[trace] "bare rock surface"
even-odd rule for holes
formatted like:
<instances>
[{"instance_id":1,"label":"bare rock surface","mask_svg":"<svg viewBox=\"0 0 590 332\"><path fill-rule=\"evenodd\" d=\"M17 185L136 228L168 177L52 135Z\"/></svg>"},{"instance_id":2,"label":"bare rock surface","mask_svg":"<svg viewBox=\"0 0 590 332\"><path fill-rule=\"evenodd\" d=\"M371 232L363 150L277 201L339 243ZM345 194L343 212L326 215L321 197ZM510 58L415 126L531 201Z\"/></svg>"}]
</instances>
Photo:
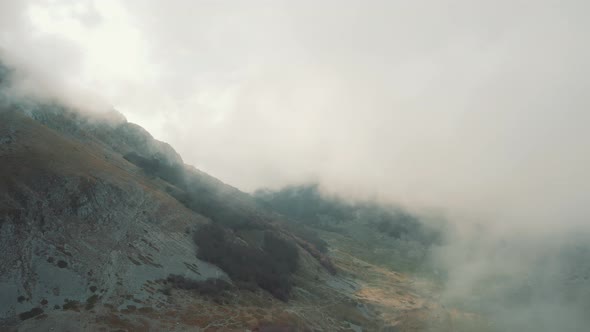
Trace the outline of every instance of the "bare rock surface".
<instances>
[{"instance_id":1,"label":"bare rock surface","mask_svg":"<svg viewBox=\"0 0 590 332\"><path fill-rule=\"evenodd\" d=\"M69 303L106 302L125 305L134 301L157 303L163 298L151 284L172 274L179 274L198 280L214 277L223 278L226 274L216 267L196 258L194 244L187 230L206 220L160 192L155 184L137 175L137 170L114 153L106 156L99 150L72 140L65 139L55 131L17 112L0 112L0 137L6 138L0 146L1 193L0 252L0 318L7 319L36 308L46 311L64 307Z\"/></svg>"}]
</instances>

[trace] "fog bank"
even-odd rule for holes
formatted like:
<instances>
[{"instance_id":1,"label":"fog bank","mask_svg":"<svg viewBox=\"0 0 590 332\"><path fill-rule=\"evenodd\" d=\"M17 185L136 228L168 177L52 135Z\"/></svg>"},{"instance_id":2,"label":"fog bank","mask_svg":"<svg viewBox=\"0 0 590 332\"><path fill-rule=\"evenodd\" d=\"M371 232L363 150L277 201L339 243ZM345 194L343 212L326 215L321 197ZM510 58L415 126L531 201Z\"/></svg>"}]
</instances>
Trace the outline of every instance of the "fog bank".
<instances>
[{"instance_id":1,"label":"fog bank","mask_svg":"<svg viewBox=\"0 0 590 332\"><path fill-rule=\"evenodd\" d=\"M101 109L113 106L160 138L175 147L187 162L245 191L311 181L320 182L326 191L349 197L358 197L398 203L419 210L435 210L457 225L450 246L438 252L438 261L449 270L448 301L470 303L506 322L522 330L534 316L536 331L573 330L584 320L576 313L587 306L580 298L588 288L584 281L570 283L565 261L579 267L577 249L589 230L590 148L590 100L585 89L590 86L588 1L496 1L487 3L459 0L403 2L391 1L224 1L119 2L115 1L27 1L0 2L0 46L4 59L51 82L40 86L37 79L21 80L21 90L58 95L72 104ZM526 282L533 290L527 303L506 296ZM499 286L486 293L474 290L496 273ZM528 284L531 273L541 277ZM558 317L544 324L543 317Z\"/></svg>"}]
</instances>

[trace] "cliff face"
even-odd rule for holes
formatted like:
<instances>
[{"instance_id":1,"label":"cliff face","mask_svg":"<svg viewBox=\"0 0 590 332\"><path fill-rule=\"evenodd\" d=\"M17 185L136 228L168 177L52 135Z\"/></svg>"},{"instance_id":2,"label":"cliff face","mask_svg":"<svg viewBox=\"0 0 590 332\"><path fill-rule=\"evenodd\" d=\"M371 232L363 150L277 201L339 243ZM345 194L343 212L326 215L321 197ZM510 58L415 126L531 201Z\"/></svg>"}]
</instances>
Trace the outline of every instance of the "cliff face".
<instances>
[{"instance_id":1,"label":"cliff face","mask_svg":"<svg viewBox=\"0 0 590 332\"><path fill-rule=\"evenodd\" d=\"M128 122L117 112L93 114L72 110L58 104L31 99L11 99L0 95L0 249L3 254L0 258L0 327L16 326L21 322L35 326L33 318L58 317L58 328L66 328L61 316L79 312L86 317L92 317L102 310L108 312L137 307L164 310L171 308L171 303L179 299L170 290L201 286L200 292L210 292L225 284L221 280L229 281L230 293L252 292L272 301L287 300L295 278L294 267L302 280L331 275L320 267L328 258L315 254L312 246L297 247L298 243L307 244L281 228L280 218L271 212L260 208L250 196L184 163L181 158L169 145L156 140L142 128ZM218 224L225 234L224 249L209 245L208 262L197 258L196 233L204 224ZM283 257L292 257L285 266ZM206 233L200 241L210 241Z\"/></svg>"}]
</instances>

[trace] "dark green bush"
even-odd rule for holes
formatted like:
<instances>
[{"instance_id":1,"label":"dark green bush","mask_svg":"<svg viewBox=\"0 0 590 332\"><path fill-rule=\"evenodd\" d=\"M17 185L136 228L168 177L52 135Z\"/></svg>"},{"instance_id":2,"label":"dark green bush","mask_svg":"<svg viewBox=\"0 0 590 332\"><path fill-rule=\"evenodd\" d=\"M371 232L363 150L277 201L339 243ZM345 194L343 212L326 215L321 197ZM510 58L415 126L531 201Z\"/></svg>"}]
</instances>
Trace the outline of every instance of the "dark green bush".
<instances>
[{"instance_id":1,"label":"dark green bush","mask_svg":"<svg viewBox=\"0 0 590 332\"><path fill-rule=\"evenodd\" d=\"M328 243L319 237L316 232L308 228L304 225L288 224L287 228L290 232L304 240L314 246L318 250L323 253L326 253L328 250Z\"/></svg>"},{"instance_id":2,"label":"dark green bush","mask_svg":"<svg viewBox=\"0 0 590 332\"><path fill-rule=\"evenodd\" d=\"M291 229L295 234L316 246L319 250L323 251L323 244L302 228L296 225L302 225L333 232L343 232L339 226L343 222L360 223L367 224L379 232L396 239L404 238L416 241L426 246L441 243L441 234L437 230L426 227L417 216L399 207L384 205L369 201L359 202L351 202L335 197L324 196L320 193L317 183L308 185L289 186L277 191L265 190L260 190L254 193L254 197L260 204L285 216L287 221L296 226Z\"/></svg>"},{"instance_id":3,"label":"dark green bush","mask_svg":"<svg viewBox=\"0 0 590 332\"><path fill-rule=\"evenodd\" d=\"M156 155L148 158L144 157L132 152L125 155L125 159L139 167L150 176L157 177L173 185L175 187L166 187L167 192L186 207L216 222L226 225L235 225L239 224L252 216L245 211L234 207L231 203L231 199L220 197L218 184L213 184L205 178L201 178L193 172L187 172L183 165L169 161L165 157Z\"/></svg>"},{"instance_id":4,"label":"dark green bush","mask_svg":"<svg viewBox=\"0 0 590 332\"><path fill-rule=\"evenodd\" d=\"M298 255L297 246L273 231L265 231L264 242L262 248L251 245L238 238L235 233L216 224L208 224L197 230L194 235L194 240L199 248L197 254L199 258L217 265L222 269L234 280L249 283L255 283L261 288L266 290L280 300L287 301L292 286L291 275L297 267Z\"/></svg>"},{"instance_id":5,"label":"dark green bush","mask_svg":"<svg viewBox=\"0 0 590 332\"><path fill-rule=\"evenodd\" d=\"M34 308L28 311L24 312L23 312L19 314L19 318L22 320L25 320L39 315L43 313L44 311L40 308Z\"/></svg>"},{"instance_id":6,"label":"dark green bush","mask_svg":"<svg viewBox=\"0 0 590 332\"><path fill-rule=\"evenodd\" d=\"M143 169L148 175L155 176L162 178L164 180L181 188L185 188L184 170L182 165L170 163L163 157L154 156L150 158L143 157L133 152L125 155L124 158L130 162Z\"/></svg>"},{"instance_id":7,"label":"dark green bush","mask_svg":"<svg viewBox=\"0 0 590 332\"><path fill-rule=\"evenodd\" d=\"M188 290L193 290L197 291L200 295L216 295L233 288L231 284L224 280L220 279L216 279L210 278L203 281L199 281L187 278L183 276L171 274L166 279L171 285L174 288Z\"/></svg>"}]
</instances>

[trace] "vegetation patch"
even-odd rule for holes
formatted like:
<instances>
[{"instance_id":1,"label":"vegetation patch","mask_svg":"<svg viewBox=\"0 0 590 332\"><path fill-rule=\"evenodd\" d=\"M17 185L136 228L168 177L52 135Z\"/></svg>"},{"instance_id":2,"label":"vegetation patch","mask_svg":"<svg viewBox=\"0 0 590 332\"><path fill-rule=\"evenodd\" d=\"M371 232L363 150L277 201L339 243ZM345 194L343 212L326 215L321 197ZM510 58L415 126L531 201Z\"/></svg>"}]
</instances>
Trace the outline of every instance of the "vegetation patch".
<instances>
[{"instance_id":1,"label":"vegetation patch","mask_svg":"<svg viewBox=\"0 0 590 332\"><path fill-rule=\"evenodd\" d=\"M97 302L99 298L98 295L95 294L91 296L86 300L85 310L89 310L93 309Z\"/></svg>"},{"instance_id":2,"label":"vegetation patch","mask_svg":"<svg viewBox=\"0 0 590 332\"><path fill-rule=\"evenodd\" d=\"M141 168L149 175L162 178L170 183L177 185L184 183L184 170L181 165L171 163L167 161L165 157L161 156L154 156L150 158L143 157L136 153L132 152L125 155L124 158L130 162Z\"/></svg>"},{"instance_id":3,"label":"vegetation patch","mask_svg":"<svg viewBox=\"0 0 590 332\"><path fill-rule=\"evenodd\" d=\"M166 280L174 288L188 290L193 290L197 291L201 295L216 295L233 288L231 284L224 280L211 278L201 281L199 281L184 277L185 276L170 274Z\"/></svg>"},{"instance_id":4,"label":"vegetation patch","mask_svg":"<svg viewBox=\"0 0 590 332\"><path fill-rule=\"evenodd\" d=\"M298 244L303 248L323 266L329 273L333 275L338 274L335 266L328 256L321 252L313 245L301 239L296 239Z\"/></svg>"},{"instance_id":5,"label":"vegetation patch","mask_svg":"<svg viewBox=\"0 0 590 332\"><path fill-rule=\"evenodd\" d=\"M80 302L74 300L70 300L66 299L64 305L63 303L62 309L65 310L79 311Z\"/></svg>"},{"instance_id":6,"label":"vegetation patch","mask_svg":"<svg viewBox=\"0 0 590 332\"><path fill-rule=\"evenodd\" d=\"M148 175L159 178L173 185L165 189L168 193L187 208L207 217L213 221L219 223L229 226L233 226L255 218L255 214L241 206L240 194L248 198L248 195L241 193L227 194L229 193L221 193L223 184L221 182L217 183L211 178L194 172L187 171L182 164L177 163L167 160L164 156L156 155L147 158L132 152L124 156L125 159L144 170Z\"/></svg>"},{"instance_id":7,"label":"vegetation patch","mask_svg":"<svg viewBox=\"0 0 590 332\"><path fill-rule=\"evenodd\" d=\"M298 253L296 245L282 236L271 230L264 231L264 239L261 247L250 244L238 237L234 232L216 224L209 224L201 227L194 233L194 241L199 247L197 257L218 266L226 272L233 280L255 284L264 289L280 300L287 301L292 286L291 275L296 270L298 259Z\"/></svg>"},{"instance_id":8,"label":"vegetation patch","mask_svg":"<svg viewBox=\"0 0 590 332\"><path fill-rule=\"evenodd\" d=\"M41 308L40 308L37 307L30 310L19 314L19 318L22 320L24 320L32 318L41 314L44 312Z\"/></svg>"},{"instance_id":9,"label":"vegetation patch","mask_svg":"<svg viewBox=\"0 0 590 332\"><path fill-rule=\"evenodd\" d=\"M328 243L319 237L316 232L310 229L305 225L291 224L287 224L287 228L291 233L304 240L308 243L314 246L319 252L324 253L328 252Z\"/></svg>"},{"instance_id":10,"label":"vegetation patch","mask_svg":"<svg viewBox=\"0 0 590 332\"><path fill-rule=\"evenodd\" d=\"M346 221L364 222L369 224L376 230L394 238L399 238L403 236L415 239L425 244L435 243L440 240L437 233L424 228L418 217L399 207L386 206L371 202L349 202L339 198L322 195L317 184L296 186L288 186L278 191L262 190L255 191L254 196L259 203L287 217L290 222L312 226L316 228L331 231L338 229L338 225ZM311 244L316 242L307 239ZM303 238L307 237L299 234Z\"/></svg>"},{"instance_id":11,"label":"vegetation patch","mask_svg":"<svg viewBox=\"0 0 590 332\"><path fill-rule=\"evenodd\" d=\"M332 237L331 233L337 233L366 245L366 258L395 266L398 270L413 271L424 268L429 252L433 246L441 245L443 241L444 220L436 220L427 222L417 215L399 206L383 204L373 201L350 201L321 193L318 184L289 186L277 191L269 190L259 190L253 194L259 204L284 216L288 224L288 229L302 242L297 242L331 271L327 257L318 254L313 247L323 254L328 249L324 240L319 237L316 230L324 230L323 235Z\"/></svg>"}]
</instances>

